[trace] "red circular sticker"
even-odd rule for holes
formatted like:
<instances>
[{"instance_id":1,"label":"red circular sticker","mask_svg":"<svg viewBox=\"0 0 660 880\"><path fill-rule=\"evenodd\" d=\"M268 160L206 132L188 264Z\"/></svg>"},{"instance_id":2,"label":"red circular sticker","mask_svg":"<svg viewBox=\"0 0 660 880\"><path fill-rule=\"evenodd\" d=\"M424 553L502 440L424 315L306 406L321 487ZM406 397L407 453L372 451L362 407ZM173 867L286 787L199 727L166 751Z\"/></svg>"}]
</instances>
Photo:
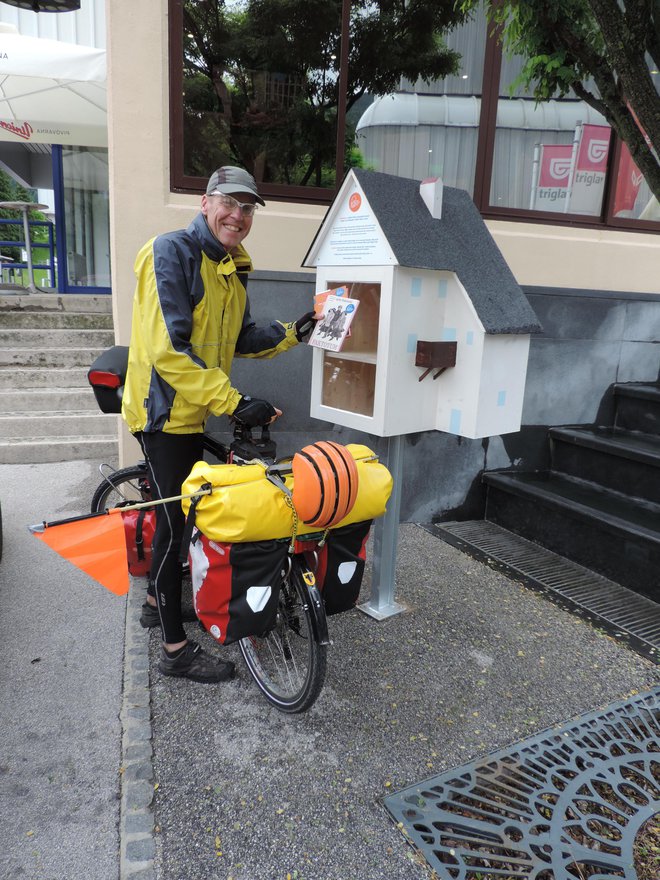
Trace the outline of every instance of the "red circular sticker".
<instances>
[{"instance_id":1,"label":"red circular sticker","mask_svg":"<svg viewBox=\"0 0 660 880\"><path fill-rule=\"evenodd\" d=\"M353 212L358 211L361 205L361 197L359 193L355 193L350 196L349 202L349 209Z\"/></svg>"}]
</instances>

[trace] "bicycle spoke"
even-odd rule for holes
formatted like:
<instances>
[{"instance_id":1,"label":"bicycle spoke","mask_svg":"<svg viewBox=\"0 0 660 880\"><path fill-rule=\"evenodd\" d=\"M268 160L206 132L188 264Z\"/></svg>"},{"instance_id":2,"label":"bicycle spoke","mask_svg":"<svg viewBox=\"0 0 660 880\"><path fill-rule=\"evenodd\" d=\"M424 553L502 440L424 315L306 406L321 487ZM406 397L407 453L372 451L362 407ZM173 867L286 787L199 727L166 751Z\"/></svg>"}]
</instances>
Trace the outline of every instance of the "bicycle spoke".
<instances>
[{"instance_id":1,"label":"bicycle spoke","mask_svg":"<svg viewBox=\"0 0 660 880\"><path fill-rule=\"evenodd\" d=\"M118 506L127 502L140 502L152 499L146 470L144 466L137 465L113 472L108 475L104 474L104 481L99 486L94 494L92 501L92 513Z\"/></svg>"},{"instance_id":2,"label":"bicycle spoke","mask_svg":"<svg viewBox=\"0 0 660 880\"><path fill-rule=\"evenodd\" d=\"M286 712L300 712L309 707L317 697L324 681L326 665L326 646L319 643L314 635L308 597L299 568L300 563L294 562L295 569L282 585L277 623L273 630L263 637L252 636L239 642L240 649L252 675L265 696L280 710Z\"/></svg>"}]
</instances>

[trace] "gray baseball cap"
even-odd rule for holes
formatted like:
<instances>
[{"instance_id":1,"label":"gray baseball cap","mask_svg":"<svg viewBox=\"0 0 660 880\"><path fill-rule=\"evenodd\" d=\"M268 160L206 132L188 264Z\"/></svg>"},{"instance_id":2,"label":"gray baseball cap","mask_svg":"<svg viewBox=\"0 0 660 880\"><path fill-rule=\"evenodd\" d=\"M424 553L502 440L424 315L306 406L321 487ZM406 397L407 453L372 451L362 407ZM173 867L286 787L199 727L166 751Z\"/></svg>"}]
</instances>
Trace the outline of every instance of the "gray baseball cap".
<instances>
[{"instance_id":1,"label":"gray baseball cap","mask_svg":"<svg viewBox=\"0 0 660 880\"><path fill-rule=\"evenodd\" d=\"M252 175L244 169L236 166L223 166L214 171L209 179L205 194L210 195L215 192L230 194L244 192L250 193L256 197L256 201L262 205L266 205L264 201L258 193L256 181Z\"/></svg>"}]
</instances>

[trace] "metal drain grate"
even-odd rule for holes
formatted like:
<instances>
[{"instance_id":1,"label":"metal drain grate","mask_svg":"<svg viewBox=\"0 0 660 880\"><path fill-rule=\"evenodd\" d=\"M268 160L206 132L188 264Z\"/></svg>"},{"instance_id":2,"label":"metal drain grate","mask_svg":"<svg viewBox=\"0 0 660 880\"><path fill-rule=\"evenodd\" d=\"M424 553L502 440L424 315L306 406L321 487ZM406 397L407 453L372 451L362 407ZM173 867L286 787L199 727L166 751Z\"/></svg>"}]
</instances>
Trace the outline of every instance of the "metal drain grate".
<instances>
[{"instance_id":1,"label":"metal drain grate","mask_svg":"<svg viewBox=\"0 0 660 880\"><path fill-rule=\"evenodd\" d=\"M657 661L660 656L660 604L636 593L561 556L492 523L484 521L442 523L425 527L433 534L482 561L496 561L507 573L520 579L529 586L546 591L551 598L562 600L562 604L578 610L601 625L617 638L625 637L632 647Z\"/></svg>"},{"instance_id":2,"label":"metal drain grate","mask_svg":"<svg viewBox=\"0 0 660 880\"><path fill-rule=\"evenodd\" d=\"M385 799L385 806L413 844L418 847L441 880L477 880L497 877L536 880L565 880L585 877L637 879L633 866L633 842L640 827L660 809L660 688L549 730L510 747L415 785Z\"/></svg>"}]
</instances>

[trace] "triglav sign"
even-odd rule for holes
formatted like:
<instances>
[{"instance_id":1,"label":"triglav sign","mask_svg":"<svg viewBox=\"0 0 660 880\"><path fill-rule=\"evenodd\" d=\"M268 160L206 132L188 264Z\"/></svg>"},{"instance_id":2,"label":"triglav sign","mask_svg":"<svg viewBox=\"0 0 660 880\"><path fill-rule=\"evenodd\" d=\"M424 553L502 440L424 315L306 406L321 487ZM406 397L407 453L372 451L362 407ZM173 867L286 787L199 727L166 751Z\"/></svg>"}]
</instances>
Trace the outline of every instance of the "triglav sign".
<instances>
[{"instance_id":1,"label":"triglav sign","mask_svg":"<svg viewBox=\"0 0 660 880\"><path fill-rule=\"evenodd\" d=\"M610 141L610 127L585 124L578 126L576 133L576 160L567 210L573 213L598 215L601 211Z\"/></svg>"},{"instance_id":2,"label":"triglav sign","mask_svg":"<svg viewBox=\"0 0 660 880\"><path fill-rule=\"evenodd\" d=\"M535 161L538 177L537 185L533 187L532 194L531 209L564 213L569 186L573 149L572 145L553 145L539 144Z\"/></svg>"}]
</instances>

